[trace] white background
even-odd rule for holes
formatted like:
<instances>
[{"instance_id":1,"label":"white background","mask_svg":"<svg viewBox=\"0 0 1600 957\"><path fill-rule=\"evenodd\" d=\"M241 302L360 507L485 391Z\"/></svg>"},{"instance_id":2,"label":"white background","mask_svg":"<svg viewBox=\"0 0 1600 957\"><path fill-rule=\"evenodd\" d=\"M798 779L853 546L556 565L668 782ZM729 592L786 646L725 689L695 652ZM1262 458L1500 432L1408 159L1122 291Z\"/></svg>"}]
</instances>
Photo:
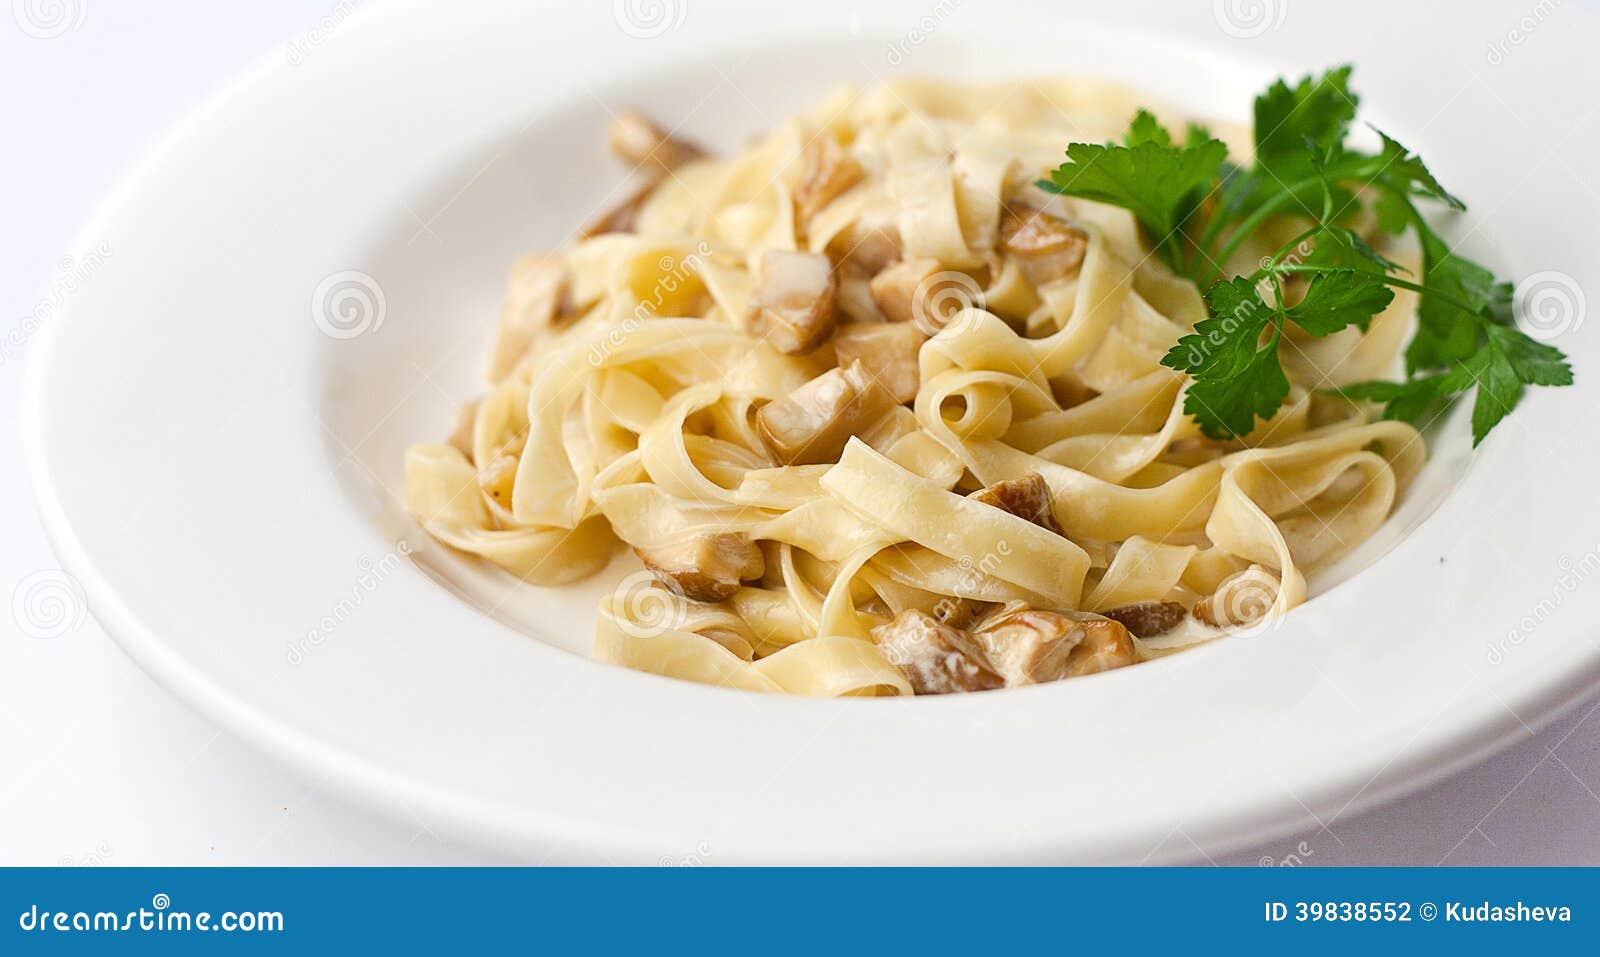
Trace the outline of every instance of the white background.
<instances>
[{"instance_id":1,"label":"white background","mask_svg":"<svg viewBox=\"0 0 1600 957\"><path fill-rule=\"evenodd\" d=\"M0 864L456 864L501 861L490 849L454 846L441 841L423 821L389 819L350 804L268 760L189 711L146 677L90 618L61 637L42 640L23 634L9 608L20 581L58 566L37 520L20 450L20 406L31 316L74 269L61 254L113 184L163 132L245 65L342 20L354 3L323 0L217 3L198 0L18 0L0 16L0 427L0 597L8 605L0 615ZM1474 769L1375 813L1329 820L1314 832L1233 855L1216 863L1399 864L1597 864L1600 854L1600 700L1579 702L1555 724ZM55 38L34 37L25 9L74 15L76 26ZM1593 16L1570 2L1553 16ZM1508 2L1507 29L1527 11Z\"/></svg>"}]
</instances>

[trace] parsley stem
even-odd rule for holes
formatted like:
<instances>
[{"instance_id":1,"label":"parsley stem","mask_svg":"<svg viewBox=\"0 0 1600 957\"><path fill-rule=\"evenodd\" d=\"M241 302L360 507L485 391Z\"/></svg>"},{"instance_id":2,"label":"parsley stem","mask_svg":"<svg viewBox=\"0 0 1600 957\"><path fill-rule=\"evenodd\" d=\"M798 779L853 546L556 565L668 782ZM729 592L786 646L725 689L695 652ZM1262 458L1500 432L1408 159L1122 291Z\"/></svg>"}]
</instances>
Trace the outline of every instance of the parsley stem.
<instances>
[{"instance_id":1,"label":"parsley stem","mask_svg":"<svg viewBox=\"0 0 1600 957\"><path fill-rule=\"evenodd\" d=\"M1296 192L1310 185L1321 185L1318 180L1307 180L1301 182L1268 200L1250 214L1229 234L1229 238L1215 256L1209 257L1211 266L1216 274L1212 279L1220 278L1229 258L1266 220L1278 213L1280 208L1296 197Z\"/></svg>"},{"instance_id":2,"label":"parsley stem","mask_svg":"<svg viewBox=\"0 0 1600 957\"><path fill-rule=\"evenodd\" d=\"M1459 299L1441 292L1437 288L1404 280L1386 273L1379 273L1374 269L1373 275L1387 285L1416 292L1447 303L1476 316L1480 310ZM1298 274L1315 274L1336 271L1336 267L1331 267L1312 265L1283 266L1282 272Z\"/></svg>"},{"instance_id":3,"label":"parsley stem","mask_svg":"<svg viewBox=\"0 0 1600 957\"><path fill-rule=\"evenodd\" d=\"M1249 276L1249 280L1253 283L1277 273L1286 256L1299 248L1303 242L1325 229L1324 225L1320 222L1305 230L1289 241L1270 257L1264 265Z\"/></svg>"}]
</instances>

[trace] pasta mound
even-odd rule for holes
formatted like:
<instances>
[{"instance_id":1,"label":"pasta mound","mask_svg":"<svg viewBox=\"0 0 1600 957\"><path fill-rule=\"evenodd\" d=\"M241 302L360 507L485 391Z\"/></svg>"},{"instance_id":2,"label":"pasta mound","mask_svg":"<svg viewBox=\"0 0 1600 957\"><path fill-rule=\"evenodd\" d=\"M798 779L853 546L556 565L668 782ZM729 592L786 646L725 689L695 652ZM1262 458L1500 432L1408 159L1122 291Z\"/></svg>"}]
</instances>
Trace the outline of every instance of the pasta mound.
<instances>
[{"instance_id":1,"label":"pasta mound","mask_svg":"<svg viewBox=\"0 0 1600 957\"><path fill-rule=\"evenodd\" d=\"M1306 573L1372 535L1426 455L1419 433L1404 423L1379 420L1319 388L1385 375L1415 320L1416 295L1402 291L1367 327L1285 344L1290 401L1240 440L1208 439L1182 408L1191 380L1160 360L1207 312L1197 289L1159 262L1128 211L1038 189L1068 141L1114 138L1135 109L1129 91L1075 80L970 86L904 79L865 91L844 89L735 154L716 158L629 115L612 143L638 166L626 200L564 252L524 257L513 270L485 395L467 409L455 439L408 450L407 505L431 536L536 585L557 586L603 572L627 545L643 560L599 606L596 657L645 671L748 690L823 696L934 693L1032 684L1117 668L1217 637L1266 627L1306 598ZM1385 254L1413 266L1417 253L1388 243Z\"/></svg>"}]
</instances>

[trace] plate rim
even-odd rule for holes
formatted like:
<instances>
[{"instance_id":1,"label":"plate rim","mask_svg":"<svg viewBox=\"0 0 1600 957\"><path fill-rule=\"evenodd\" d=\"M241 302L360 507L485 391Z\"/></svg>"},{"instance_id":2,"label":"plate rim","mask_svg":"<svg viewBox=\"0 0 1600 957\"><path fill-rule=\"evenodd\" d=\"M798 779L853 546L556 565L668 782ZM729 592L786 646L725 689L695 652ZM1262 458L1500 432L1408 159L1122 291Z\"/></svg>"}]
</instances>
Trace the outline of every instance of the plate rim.
<instances>
[{"instance_id":1,"label":"plate rim","mask_svg":"<svg viewBox=\"0 0 1600 957\"><path fill-rule=\"evenodd\" d=\"M476 841L486 843L507 836L500 826L475 827L480 814L488 820L493 805L476 806L459 792L432 793L430 786L372 763L361 755L336 749L231 695L143 624L82 545L53 478L41 438L48 377L58 363L58 331L74 310L70 303L38 330L26 362L22 424L24 453L47 535L67 570L81 582L95 616L129 656L161 684L205 716L283 762L323 780L335 780L367 802L401 815L420 805ZM1456 721L1449 732L1438 732L1426 747L1412 748L1404 761L1393 761L1347 806L1353 814L1434 783L1529 735L1600 689L1600 658L1590 657L1587 668L1518 686L1517 704L1534 715L1528 722L1510 712L1480 713L1472 724ZM71 244L72 255L86 255L92 238L121 216L130 196L147 183L194 131L221 113L246 90L282 69L269 51L162 135L122 177ZM1231 817L1215 818L1202 846L1226 851L1256 845L1302 830L1307 822L1303 814L1285 813L1264 821L1256 809L1238 808ZM630 854L651 843L652 837L616 827L594 827L591 822L554 816L529 830L568 836L603 853ZM355 29L378 12L370 7L354 16L342 29ZM1328 794L1312 794L1306 803L1315 811L1328 806ZM846 707L897 707L904 702L851 704Z\"/></svg>"}]
</instances>

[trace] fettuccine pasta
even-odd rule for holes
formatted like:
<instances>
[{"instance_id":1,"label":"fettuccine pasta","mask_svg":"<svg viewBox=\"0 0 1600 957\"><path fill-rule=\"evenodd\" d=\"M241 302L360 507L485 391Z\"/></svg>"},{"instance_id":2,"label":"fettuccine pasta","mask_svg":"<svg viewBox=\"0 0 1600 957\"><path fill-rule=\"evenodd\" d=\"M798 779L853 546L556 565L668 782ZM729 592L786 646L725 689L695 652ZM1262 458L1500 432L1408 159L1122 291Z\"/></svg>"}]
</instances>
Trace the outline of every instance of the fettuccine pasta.
<instances>
[{"instance_id":1,"label":"fettuccine pasta","mask_svg":"<svg viewBox=\"0 0 1600 957\"><path fill-rule=\"evenodd\" d=\"M1273 418L1238 440L1208 439L1182 408L1192 380L1160 360L1207 312L1198 290L1161 263L1127 211L1045 192L1034 185L1069 141L1113 138L1136 106L1129 92L1076 81L969 87L903 79L865 92L847 88L731 156L713 157L630 114L619 121L612 144L636 165L633 191L566 250L524 257L514 267L484 392L448 443L413 446L406 459L407 507L437 541L492 562L531 585L557 586L603 572L630 551L642 561L599 606L594 654L627 667L745 690L824 696L938 693L1008 687L1097 673L1272 622L1306 599L1306 574L1363 541L1383 523L1426 454L1418 433L1318 389L1388 374L1415 318L1415 296L1402 291L1366 328L1286 344L1291 398ZM1372 235L1389 258L1414 264L1416 252Z\"/></svg>"}]
</instances>

